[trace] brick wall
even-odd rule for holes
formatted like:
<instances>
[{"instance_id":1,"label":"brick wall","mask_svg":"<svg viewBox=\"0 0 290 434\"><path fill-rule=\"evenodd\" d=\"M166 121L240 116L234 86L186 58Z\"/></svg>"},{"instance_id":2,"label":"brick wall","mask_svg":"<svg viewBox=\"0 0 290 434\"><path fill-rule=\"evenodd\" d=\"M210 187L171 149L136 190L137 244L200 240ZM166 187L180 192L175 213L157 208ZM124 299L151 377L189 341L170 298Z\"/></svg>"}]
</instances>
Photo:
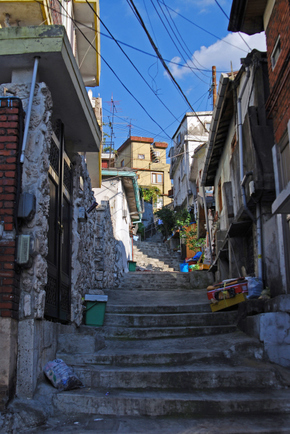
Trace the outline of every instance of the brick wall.
<instances>
[{"instance_id":1,"label":"brick wall","mask_svg":"<svg viewBox=\"0 0 290 434\"><path fill-rule=\"evenodd\" d=\"M270 90L270 96L267 102L267 108L270 116L273 120L275 139L276 143L279 143L287 127L287 123L290 118L290 5L289 0L276 0L266 32L268 59L269 76ZM271 56L277 40L280 35L281 52L274 69L272 69Z\"/></svg>"},{"instance_id":2,"label":"brick wall","mask_svg":"<svg viewBox=\"0 0 290 434\"><path fill-rule=\"evenodd\" d=\"M4 229L2 237L0 240L0 317L6 317L18 319L19 297L19 274L16 273L15 266L16 251L15 230L15 208L17 188L17 163L19 148L20 124L20 116L22 116L22 104L20 100L0 98L0 222L4 222Z\"/></svg>"}]
</instances>

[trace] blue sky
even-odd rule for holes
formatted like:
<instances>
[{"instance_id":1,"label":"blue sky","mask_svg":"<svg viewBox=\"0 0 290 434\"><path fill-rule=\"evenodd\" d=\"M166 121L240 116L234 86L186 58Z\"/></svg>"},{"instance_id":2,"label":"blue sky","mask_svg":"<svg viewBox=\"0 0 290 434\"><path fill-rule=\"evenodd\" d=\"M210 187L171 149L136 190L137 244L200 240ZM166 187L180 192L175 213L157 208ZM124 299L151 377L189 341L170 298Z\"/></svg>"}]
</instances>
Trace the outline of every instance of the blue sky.
<instances>
[{"instance_id":1,"label":"blue sky","mask_svg":"<svg viewBox=\"0 0 290 434\"><path fill-rule=\"evenodd\" d=\"M92 89L94 96L100 96L103 101L103 120L107 125L112 118L110 101L112 97L115 102L114 132L113 143L116 150L128 137L131 123L131 135L150 137L157 141L166 141L171 147L171 138L184 114L192 110L172 82L154 51L143 29L126 0L100 0L100 16L106 28L101 24L101 53L104 59L101 64L101 75L100 86ZM212 98L209 93L211 85L211 69L214 64L217 69L217 80L219 80L219 72L227 72L231 70L231 62L234 71L240 69L240 58L245 57L250 50L254 48L265 50L265 39L263 34L253 36L232 34L227 31L228 20L217 4L215 0L133 0L153 40L166 63L195 111L212 110ZM219 2L226 15L230 15L231 0L220 0ZM118 41L130 60L127 59L108 32ZM109 127L105 125L103 130L109 134ZM111 139L106 137L108 145Z\"/></svg>"}]
</instances>

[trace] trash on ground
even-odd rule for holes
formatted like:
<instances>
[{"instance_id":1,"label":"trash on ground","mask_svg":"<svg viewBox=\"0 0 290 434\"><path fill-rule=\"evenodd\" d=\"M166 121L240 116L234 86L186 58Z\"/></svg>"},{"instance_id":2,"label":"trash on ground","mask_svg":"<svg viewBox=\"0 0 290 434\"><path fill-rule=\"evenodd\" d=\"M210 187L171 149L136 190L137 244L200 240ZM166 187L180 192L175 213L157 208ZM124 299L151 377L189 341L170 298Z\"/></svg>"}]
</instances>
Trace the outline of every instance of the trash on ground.
<instances>
[{"instance_id":1,"label":"trash on ground","mask_svg":"<svg viewBox=\"0 0 290 434\"><path fill-rule=\"evenodd\" d=\"M246 297L248 293L248 282L246 278L237 278L235 279L228 279L221 282L217 284L208 286L207 291L207 295L209 300L211 304L211 309L213 312L224 309L231 306L235 305L246 300Z\"/></svg>"},{"instance_id":2,"label":"trash on ground","mask_svg":"<svg viewBox=\"0 0 290 434\"><path fill-rule=\"evenodd\" d=\"M256 277L246 277L245 279L247 280L248 284L248 299L256 298L260 297L263 290L263 284L262 280Z\"/></svg>"},{"instance_id":3,"label":"trash on ground","mask_svg":"<svg viewBox=\"0 0 290 434\"><path fill-rule=\"evenodd\" d=\"M69 390L77 388L83 387L82 383L75 373L73 372L72 368L68 367L65 362L61 359L57 359L48 362L43 369L44 373L51 382L53 386L59 390Z\"/></svg>"}]
</instances>

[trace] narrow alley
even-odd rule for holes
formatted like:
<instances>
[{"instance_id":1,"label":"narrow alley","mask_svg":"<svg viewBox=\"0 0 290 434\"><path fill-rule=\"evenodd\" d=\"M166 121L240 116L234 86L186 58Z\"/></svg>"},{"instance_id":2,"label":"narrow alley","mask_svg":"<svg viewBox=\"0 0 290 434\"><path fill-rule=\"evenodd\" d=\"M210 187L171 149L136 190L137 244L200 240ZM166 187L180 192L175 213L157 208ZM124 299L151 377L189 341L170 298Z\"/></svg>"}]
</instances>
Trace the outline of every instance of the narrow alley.
<instances>
[{"instance_id":1,"label":"narrow alley","mask_svg":"<svg viewBox=\"0 0 290 434\"><path fill-rule=\"evenodd\" d=\"M67 433L80 432L137 433L230 433L235 434L248 433L289 433L289 393L290 377L289 372L281 367L267 362L263 353L263 346L257 339L247 336L237 328L237 309L212 313L206 295L206 283L209 273L197 272L196 285L192 284L193 274L174 271L174 267L178 264L178 256L169 264L169 252L164 244L153 242L137 242L133 252L145 269L154 263L154 257L164 257L163 267L167 271L160 271L161 261L155 264L159 271L139 271L127 273L118 289L105 291L108 297L104 326L99 328L81 325L76 334L66 332L59 335L57 357L63 359L72 368L86 387L66 392L58 392L47 382L40 384L36 396L31 402L15 401L14 410L18 416L17 429L6 432ZM48 420L38 428L20 429L24 424L41 417ZM39 415L34 415L38 407Z\"/></svg>"}]
</instances>

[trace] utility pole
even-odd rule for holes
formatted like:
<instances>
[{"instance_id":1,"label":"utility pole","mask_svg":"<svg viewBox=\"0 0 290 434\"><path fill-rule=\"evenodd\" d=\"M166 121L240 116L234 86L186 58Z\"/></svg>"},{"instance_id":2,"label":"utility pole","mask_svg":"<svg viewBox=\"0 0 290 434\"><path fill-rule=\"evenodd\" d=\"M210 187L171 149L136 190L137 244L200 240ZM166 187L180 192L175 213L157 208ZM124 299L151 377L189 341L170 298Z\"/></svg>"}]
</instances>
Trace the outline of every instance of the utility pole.
<instances>
[{"instance_id":1,"label":"utility pole","mask_svg":"<svg viewBox=\"0 0 290 434\"><path fill-rule=\"evenodd\" d=\"M113 140L114 134L114 116L117 111L116 105L119 105L120 101L114 101L113 97L113 93L110 101L106 101L110 106L111 118L111 122L110 120L109 125L111 133L110 153L109 156L109 168L111 165L111 152L115 151L114 150L114 144Z\"/></svg>"},{"instance_id":2,"label":"utility pole","mask_svg":"<svg viewBox=\"0 0 290 434\"><path fill-rule=\"evenodd\" d=\"M216 101L217 94L216 89L217 85L216 84L216 66L212 66L212 84L213 100L213 109L214 109Z\"/></svg>"},{"instance_id":3,"label":"utility pole","mask_svg":"<svg viewBox=\"0 0 290 434\"><path fill-rule=\"evenodd\" d=\"M131 121L132 123L132 119L130 119L130 123L127 125L129 128L129 133L128 137L132 136L131 135L132 127Z\"/></svg>"}]
</instances>

